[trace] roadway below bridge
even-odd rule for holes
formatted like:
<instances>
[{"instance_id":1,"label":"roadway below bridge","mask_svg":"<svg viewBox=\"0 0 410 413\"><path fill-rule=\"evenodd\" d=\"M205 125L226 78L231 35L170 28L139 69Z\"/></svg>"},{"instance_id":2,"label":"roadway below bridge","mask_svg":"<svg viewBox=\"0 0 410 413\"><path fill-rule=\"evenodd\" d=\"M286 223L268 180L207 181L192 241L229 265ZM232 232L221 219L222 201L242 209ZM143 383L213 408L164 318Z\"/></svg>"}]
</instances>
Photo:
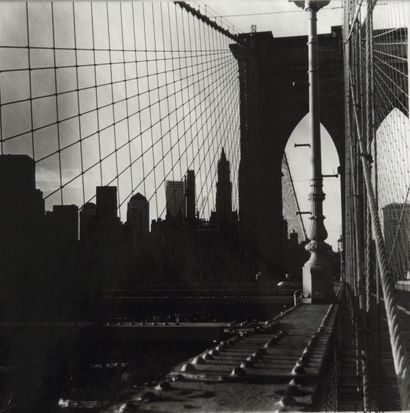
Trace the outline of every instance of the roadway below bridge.
<instances>
[{"instance_id":1,"label":"roadway below bridge","mask_svg":"<svg viewBox=\"0 0 410 413\"><path fill-rule=\"evenodd\" d=\"M293 306L295 301L294 290L258 291L235 291L221 291L217 292L188 290L184 291L174 290L164 290L160 291L146 291L128 295L122 294L104 294L96 297L86 305L89 319L98 320L109 320L168 321L213 321L266 319L288 307ZM85 306L83 299L79 298L77 307Z\"/></svg>"}]
</instances>

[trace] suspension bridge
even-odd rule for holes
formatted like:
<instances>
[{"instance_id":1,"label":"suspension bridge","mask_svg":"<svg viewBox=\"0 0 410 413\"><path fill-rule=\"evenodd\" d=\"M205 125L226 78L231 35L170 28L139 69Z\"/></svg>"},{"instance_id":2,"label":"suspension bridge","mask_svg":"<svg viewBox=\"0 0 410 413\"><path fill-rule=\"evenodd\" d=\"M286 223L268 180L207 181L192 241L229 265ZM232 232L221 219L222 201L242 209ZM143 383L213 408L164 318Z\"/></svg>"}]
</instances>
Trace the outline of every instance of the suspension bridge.
<instances>
[{"instance_id":1,"label":"suspension bridge","mask_svg":"<svg viewBox=\"0 0 410 413\"><path fill-rule=\"evenodd\" d=\"M410 242L409 4L405 1L343 0L343 22L326 34L316 35L316 16L329 1L294 1L310 15L308 47L305 36L274 37L271 32L242 32L201 2L7 2L0 14L0 248L1 254L0 331L1 412L60 411L267 411L300 410L337 411L410 410L409 346ZM299 172L288 144L291 134L309 113L311 141L298 142L312 162L310 192L311 210L305 211L294 177ZM325 216L335 212L323 210L322 180L329 177L340 179L342 226L337 254L328 243ZM340 162L336 176L321 173L325 158L320 147L320 123L330 135Z\"/></svg>"}]
</instances>

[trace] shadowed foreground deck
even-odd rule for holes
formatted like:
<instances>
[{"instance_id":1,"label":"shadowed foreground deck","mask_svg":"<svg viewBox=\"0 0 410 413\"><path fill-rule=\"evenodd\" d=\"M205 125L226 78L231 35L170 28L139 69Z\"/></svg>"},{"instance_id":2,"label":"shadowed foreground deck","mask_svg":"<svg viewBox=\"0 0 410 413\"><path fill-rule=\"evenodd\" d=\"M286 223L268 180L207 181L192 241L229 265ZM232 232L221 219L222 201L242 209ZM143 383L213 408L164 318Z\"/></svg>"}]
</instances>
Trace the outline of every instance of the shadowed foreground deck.
<instances>
[{"instance_id":1,"label":"shadowed foreground deck","mask_svg":"<svg viewBox=\"0 0 410 413\"><path fill-rule=\"evenodd\" d=\"M167 376L165 380L154 387L146 387L142 391L125 393L122 401L111 408L110 411L140 411L172 412L191 411L270 411L292 406L299 410L310 409L315 406L327 404L334 395L330 394L331 389L332 370L328 371L329 363L324 362L329 358L329 347L334 334L338 305L312 305L300 304L270 321L251 328L234 326L232 338L176 366Z\"/></svg>"}]
</instances>

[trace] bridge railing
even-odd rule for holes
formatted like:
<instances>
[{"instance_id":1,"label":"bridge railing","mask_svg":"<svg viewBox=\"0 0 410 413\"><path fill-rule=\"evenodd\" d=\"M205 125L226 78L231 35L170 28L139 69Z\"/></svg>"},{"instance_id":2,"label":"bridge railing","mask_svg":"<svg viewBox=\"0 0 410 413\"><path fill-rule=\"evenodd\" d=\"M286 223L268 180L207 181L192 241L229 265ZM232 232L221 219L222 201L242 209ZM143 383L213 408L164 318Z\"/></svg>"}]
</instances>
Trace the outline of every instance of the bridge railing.
<instances>
[{"instance_id":1,"label":"bridge railing","mask_svg":"<svg viewBox=\"0 0 410 413\"><path fill-rule=\"evenodd\" d=\"M410 385L408 357L400 330L398 311L395 301L394 282L406 278L410 267L410 150L409 107L408 32L410 17L409 3L405 1L385 2L374 0L366 2L353 0L344 0L344 30L346 133L345 160L346 179L345 192L345 226L344 231L345 279L351 286L355 299L360 330L366 331L375 306L379 305L383 299L386 312L392 352L403 408L409 409L410 404ZM362 363L364 410L376 408L372 403L367 386L369 370L369 336L365 334L358 342Z\"/></svg>"},{"instance_id":2,"label":"bridge railing","mask_svg":"<svg viewBox=\"0 0 410 413\"><path fill-rule=\"evenodd\" d=\"M320 371L320 378L313 406L315 411L338 411L340 403L339 389L340 385L340 317L339 308L335 308L333 315L334 319L329 332L330 336L325 348L322 365Z\"/></svg>"}]
</instances>

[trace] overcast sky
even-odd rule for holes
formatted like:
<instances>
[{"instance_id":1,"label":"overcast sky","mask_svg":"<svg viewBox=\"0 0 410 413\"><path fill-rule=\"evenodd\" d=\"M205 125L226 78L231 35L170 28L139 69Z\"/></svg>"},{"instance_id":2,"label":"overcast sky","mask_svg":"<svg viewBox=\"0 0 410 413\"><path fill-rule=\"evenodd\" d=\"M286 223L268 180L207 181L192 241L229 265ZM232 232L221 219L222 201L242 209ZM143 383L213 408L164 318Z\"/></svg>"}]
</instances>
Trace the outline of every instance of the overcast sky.
<instances>
[{"instance_id":1,"label":"overcast sky","mask_svg":"<svg viewBox=\"0 0 410 413\"><path fill-rule=\"evenodd\" d=\"M176 141L179 127L171 130L161 144L149 149L153 141L158 142L161 135L177 122L177 112L168 119L168 123L154 129L154 137L141 132L159 117L160 106L151 113L145 111L130 118L131 135L142 135L127 146L128 127L125 121L118 122L114 129L107 126L115 119L125 119L127 114L161 98L161 91L155 90L155 80L164 85L172 80L164 76L153 78L152 84L145 80L135 83L136 69L139 77L145 73L171 69L160 62L157 68L154 63L143 63L112 66L112 74L107 66L97 66L97 72L90 66L80 67L77 74L80 88L93 86L96 76L98 84L106 84L113 80L130 79L125 83L98 87L98 107L150 88L154 91L131 100L128 108L123 101L95 112L97 96L93 88L79 92L79 102L75 92L58 95L58 107L53 96L34 100L32 109L27 102L11 104L2 108L2 129L3 137L30 130L31 109L34 128L77 114L87 112L78 123L75 119L61 123L58 142L56 124L8 141L4 145L5 153L31 153L30 149L34 141L36 160L46 157L37 164L37 178L41 189L47 194L59 185L59 164L62 171L62 183L69 181L79 174L82 168L88 168L98 161L98 151L103 156L110 154L116 143L121 149L106 159L101 167L97 166L87 171L83 185L80 176L64 188L64 203L81 203L81 190L85 188L83 199L88 200L94 193L96 185L109 183L120 187L120 200L130 193L132 179L137 183L153 167ZM152 196L151 217L155 218L163 212L165 191L161 189L161 181L166 174L168 179L181 179L191 161L196 172L198 189L206 186L206 190L197 194L201 215L208 216L214 205L216 160L223 144L231 162L233 179L236 180L239 157L231 141L239 129L228 130L229 109L237 98L238 91L235 87L224 101L219 93L217 101L195 85L191 87L183 77L190 74L188 70L174 72L185 90L176 94L176 100L167 102L171 110L195 95L203 98L203 104L194 108L192 120L207 114L206 109L218 105L226 111L225 115L211 121L212 127L208 134L224 137L218 145L211 145L211 138L202 149L208 160L201 164L195 156L200 147L194 131L190 130L187 136L193 143L182 160L179 171L171 170L172 163L178 158L177 145L173 146L167 159L155 168L157 176L151 173L137 189L148 197ZM170 47L168 33L162 38L159 20L160 7L157 1L154 8L148 1L144 8L147 33L143 29L141 2L135 2L134 14L137 31L133 34L130 2L123 2L123 40L121 34L121 18L118 2L112 2L107 8L103 2L96 2L93 8L95 46L105 49L109 47L121 50L123 41L125 49L158 49ZM241 31L249 31L251 25L256 25L258 31L271 30L274 36L305 35L307 26L306 14L285 0L236 0L222 1L190 2L209 15L224 16ZM77 39L73 35L73 8L69 2L56 2L54 7L55 29L55 42L58 47L72 48L75 40L79 48L92 49L92 29L89 1L78 1L75 5ZM290 168L293 175L301 209L309 209L307 198L309 184L307 175L309 155L305 149L292 149L293 142L305 140L308 122L306 117L291 136L287 150ZM3 2L0 17L0 45L16 45L23 46L27 43L25 5L21 2ZM30 45L50 47L53 43L51 3L34 1L29 4ZM340 195L338 179L327 180L324 190L328 195L324 205L330 244L335 248L340 232ZM27 98L29 93L29 72L2 72L1 95L2 103ZM53 93L55 86L54 69L32 71L32 96L36 97ZM28 67L27 49L0 49L1 69ZM331 4L319 14L319 32L329 32L331 25L341 25L341 1L333 0ZM323 129L323 168L325 173L334 173L339 163L334 147L328 134ZM155 59L154 55L115 52L110 56L105 52L96 52L96 62ZM76 89L76 72L72 67L56 71L58 92ZM31 54L31 67L52 67L54 55L50 50L32 49ZM148 150L144 165L139 160L117 180L113 180L118 163L120 171L129 158L137 159L142 150ZM56 56L58 66L75 64L75 55L69 50L59 50ZM227 48L226 70L235 70L235 62L228 49L229 40L220 36L218 48ZM77 54L79 66L93 63L93 52L85 50ZM178 7L179 24L175 25L172 5L172 22L169 33L175 38L177 27L182 40L181 26L182 14ZM57 193L48 199L48 208L61 201ZM181 109L179 119L191 110L190 103L185 103ZM212 70L216 63L208 60L199 70ZM229 76L219 81L218 90L223 90L230 80ZM58 145L71 147L63 151L60 160L57 153L48 157L58 149ZM107 10L109 14L111 31L109 40L107 34ZM196 64L197 60L188 58L181 65ZM75 143L79 135L86 138L82 144ZM215 45L202 43L202 48L213 49ZM163 88L162 93L172 93L168 86ZM157 25L157 37L152 34L153 26ZM163 6L162 11L166 19L168 7ZM84 155L82 160L78 152L81 145ZM179 45L179 50L189 46L184 43ZM206 178L208 169L212 169L210 178ZM100 135L94 132L107 127ZM193 17L189 15L191 26L193 30ZM251 16L236 16L242 14L255 14ZM234 195L234 209L238 199ZM169 109L162 107L162 113Z\"/></svg>"}]
</instances>

